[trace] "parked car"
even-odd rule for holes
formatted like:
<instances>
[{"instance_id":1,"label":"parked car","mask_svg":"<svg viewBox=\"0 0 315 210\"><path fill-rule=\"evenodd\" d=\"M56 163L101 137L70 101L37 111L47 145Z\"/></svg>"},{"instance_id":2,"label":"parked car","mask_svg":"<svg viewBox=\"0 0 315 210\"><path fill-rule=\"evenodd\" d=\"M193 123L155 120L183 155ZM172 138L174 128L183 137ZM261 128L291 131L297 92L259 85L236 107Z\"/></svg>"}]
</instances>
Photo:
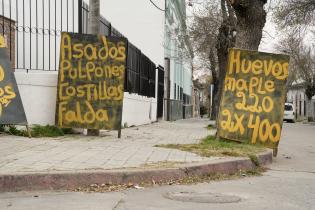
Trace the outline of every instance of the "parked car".
<instances>
[{"instance_id":1,"label":"parked car","mask_svg":"<svg viewBox=\"0 0 315 210\"><path fill-rule=\"evenodd\" d=\"M293 123L295 122L295 118L294 105L291 103L285 103L284 114L284 120L289 122L293 122Z\"/></svg>"}]
</instances>

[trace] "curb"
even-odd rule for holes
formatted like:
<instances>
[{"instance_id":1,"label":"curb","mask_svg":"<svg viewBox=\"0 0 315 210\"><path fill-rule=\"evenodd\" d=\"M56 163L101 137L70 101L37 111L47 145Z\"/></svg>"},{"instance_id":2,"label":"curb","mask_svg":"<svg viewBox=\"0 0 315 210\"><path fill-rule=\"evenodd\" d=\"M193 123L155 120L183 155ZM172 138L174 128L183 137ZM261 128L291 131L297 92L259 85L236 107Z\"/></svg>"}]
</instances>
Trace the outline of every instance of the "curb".
<instances>
[{"instance_id":1,"label":"curb","mask_svg":"<svg viewBox=\"0 0 315 210\"><path fill-rule=\"evenodd\" d=\"M228 174L232 174L237 172L240 170L250 170L256 167L254 163L248 158L230 158L228 159L218 160L210 162L193 164L186 164L177 168L143 169L142 170L136 169L112 170L97 171L67 172L63 173L61 172L30 174L0 175L0 192L32 191L43 190L74 190L79 187L105 183L118 184L138 183L145 182L152 182L152 180L159 182L180 179L191 176L199 176L208 175L213 173ZM256 155L260 165L264 166L272 163L272 152L270 151Z\"/></svg>"}]
</instances>

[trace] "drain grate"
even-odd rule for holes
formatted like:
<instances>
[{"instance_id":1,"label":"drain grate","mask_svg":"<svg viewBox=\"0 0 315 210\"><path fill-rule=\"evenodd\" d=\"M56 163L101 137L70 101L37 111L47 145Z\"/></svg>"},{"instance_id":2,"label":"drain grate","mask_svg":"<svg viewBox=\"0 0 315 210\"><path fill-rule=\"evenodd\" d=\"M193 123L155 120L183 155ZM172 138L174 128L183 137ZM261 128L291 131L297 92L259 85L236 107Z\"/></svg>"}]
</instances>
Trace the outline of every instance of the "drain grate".
<instances>
[{"instance_id":1,"label":"drain grate","mask_svg":"<svg viewBox=\"0 0 315 210\"><path fill-rule=\"evenodd\" d=\"M207 192L203 193L193 192L169 192L164 195L167 199L178 201L186 202L203 203L234 203L242 201L241 197L236 196L232 195L227 195L216 193Z\"/></svg>"}]
</instances>

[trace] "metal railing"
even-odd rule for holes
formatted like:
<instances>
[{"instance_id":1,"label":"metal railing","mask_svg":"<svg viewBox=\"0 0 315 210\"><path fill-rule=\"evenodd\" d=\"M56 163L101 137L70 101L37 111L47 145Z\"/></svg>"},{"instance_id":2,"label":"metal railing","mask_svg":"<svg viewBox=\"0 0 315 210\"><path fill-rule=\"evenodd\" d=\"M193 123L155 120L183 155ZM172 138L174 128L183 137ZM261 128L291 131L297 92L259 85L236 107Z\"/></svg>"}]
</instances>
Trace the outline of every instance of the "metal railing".
<instances>
[{"instance_id":1,"label":"metal railing","mask_svg":"<svg viewBox=\"0 0 315 210\"><path fill-rule=\"evenodd\" d=\"M88 4L81 0L0 0L0 34L4 36L7 42L8 53L12 64L12 68L17 69L24 69L27 71L39 70L44 71L58 71L59 59L60 39L62 31L81 33L88 33L88 15L89 13ZM128 57L126 73L125 91L142 95L149 97L155 97L156 69L156 65L135 46L131 42L128 45ZM125 37L118 30L112 27L111 23L101 16L100 23L101 33L108 36Z\"/></svg>"}]
</instances>

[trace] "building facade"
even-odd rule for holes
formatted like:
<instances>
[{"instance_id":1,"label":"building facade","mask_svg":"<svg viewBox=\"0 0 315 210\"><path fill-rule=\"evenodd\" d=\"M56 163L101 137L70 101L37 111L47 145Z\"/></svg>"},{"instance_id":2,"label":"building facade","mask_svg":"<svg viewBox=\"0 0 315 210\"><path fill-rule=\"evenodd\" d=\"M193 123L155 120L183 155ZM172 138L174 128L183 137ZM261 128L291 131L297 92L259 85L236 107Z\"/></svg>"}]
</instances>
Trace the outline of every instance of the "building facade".
<instances>
[{"instance_id":1,"label":"building facade","mask_svg":"<svg viewBox=\"0 0 315 210\"><path fill-rule=\"evenodd\" d=\"M308 119L308 116L312 122L315 118L315 96L313 96L312 100L308 100L306 95L305 94L305 89L303 85L304 84L293 84L289 89L287 95L287 102L292 103L294 106L294 113L297 121L298 120L304 120Z\"/></svg>"},{"instance_id":2,"label":"building facade","mask_svg":"<svg viewBox=\"0 0 315 210\"><path fill-rule=\"evenodd\" d=\"M164 65L169 65L167 69L169 69L169 87L167 91L169 91L169 98L166 98L169 108L166 112L166 117L170 120L175 120L184 118L188 118L192 116L192 104L191 106L192 96L192 50L187 33L186 18L186 0L166 0L165 3L165 31L164 29L165 37L164 45L165 59L170 60Z\"/></svg>"}]
</instances>

